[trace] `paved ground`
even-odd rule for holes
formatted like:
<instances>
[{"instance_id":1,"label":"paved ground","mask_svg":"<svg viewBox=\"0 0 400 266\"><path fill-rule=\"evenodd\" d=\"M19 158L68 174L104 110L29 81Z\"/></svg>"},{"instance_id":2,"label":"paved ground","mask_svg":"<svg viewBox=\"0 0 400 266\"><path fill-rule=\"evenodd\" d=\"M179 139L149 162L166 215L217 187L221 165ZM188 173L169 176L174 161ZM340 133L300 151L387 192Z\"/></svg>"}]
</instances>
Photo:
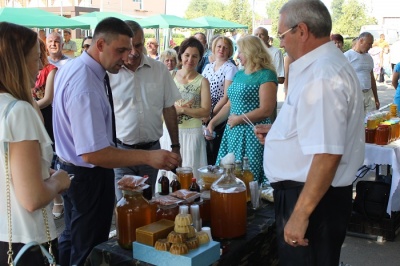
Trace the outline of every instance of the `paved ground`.
<instances>
[{"instance_id":1,"label":"paved ground","mask_svg":"<svg viewBox=\"0 0 400 266\"><path fill-rule=\"evenodd\" d=\"M342 247L341 260L343 266L372 266L377 265L392 266L396 266L400 265L399 259L400 243L400 236L396 237L395 241L391 242L390 241L378 242L374 240L363 238L347 236ZM395 91L388 81L385 83L378 84L378 93L381 104L383 106L393 101ZM281 86L278 90L278 108L281 106L284 100L284 94ZM61 219L56 221L57 229L59 234L61 233L64 227L63 219ZM371 179L374 178L374 172L370 171L365 178ZM115 228L114 221L111 230L112 232Z\"/></svg>"}]
</instances>

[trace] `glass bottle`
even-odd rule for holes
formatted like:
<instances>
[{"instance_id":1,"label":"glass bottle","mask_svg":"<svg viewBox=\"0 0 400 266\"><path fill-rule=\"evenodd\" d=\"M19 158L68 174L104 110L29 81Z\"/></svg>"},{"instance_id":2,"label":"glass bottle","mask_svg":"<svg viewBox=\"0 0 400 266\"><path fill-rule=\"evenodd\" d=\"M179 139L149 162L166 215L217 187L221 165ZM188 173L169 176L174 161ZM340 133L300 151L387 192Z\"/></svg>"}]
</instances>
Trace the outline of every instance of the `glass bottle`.
<instances>
[{"instance_id":1,"label":"glass bottle","mask_svg":"<svg viewBox=\"0 0 400 266\"><path fill-rule=\"evenodd\" d=\"M250 187L249 184L252 181L254 181L254 176L250 169L249 161L248 157L243 157L243 180L246 186L247 196L246 195L247 201L247 202L251 201Z\"/></svg>"},{"instance_id":2,"label":"glass bottle","mask_svg":"<svg viewBox=\"0 0 400 266\"><path fill-rule=\"evenodd\" d=\"M148 175L144 175L143 178L147 178L145 182L145 183L149 185L149 187L143 190L143 197L147 199L147 200L151 200L152 198L152 189L150 179Z\"/></svg>"},{"instance_id":3,"label":"glass bottle","mask_svg":"<svg viewBox=\"0 0 400 266\"><path fill-rule=\"evenodd\" d=\"M178 181L176 176L174 175L170 185L171 189L171 192L174 192L181 189L181 185L179 181Z\"/></svg>"},{"instance_id":4,"label":"glass bottle","mask_svg":"<svg viewBox=\"0 0 400 266\"><path fill-rule=\"evenodd\" d=\"M222 239L227 238L227 239L239 237L246 234L247 214L246 187L243 181L242 181L233 174L234 166L233 164L226 164L224 167L224 174L216 181L212 184L210 196L211 222L212 233L213 237Z\"/></svg>"},{"instance_id":5,"label":"glass bottle","mask_svg":"<svg viewBox=\"0 0 400 266\"><path fill-rule=\"evenodd\" d=\"M193 191L200 192L200 186L197 184L196 179L197 178L192 178L192 182L189 188L189 191Z\"/></svg>"},{"instance_id":6,"label":"glass bottle","mask_svg":"<svg viewBox=\"0 0 400 266\"><path fill-rule=\"evenodd\" d=\"M161 193L161 180L164 175L165 175L166 171L162 170L161 173L161 175L157 181L157 190L160 195Z\"/></svg>"},{"instance_id":7,"label":"glass bottle","mask_svg":"<svg viewBox=\"0 0 400 266\"><path fill-rule=\"evenodd\" d=\"M168 177L166 175L166 171L164 171L163 170L162 175L159 182L160 182L161 186L161 190L159 194L162 195L168 195L169 193L169 185L170 185Z\"/></svg>"},{"instance_id":8,"label":"glass bottle","mask_svg":"<svg viewBox=\"0 0 400 266\"><path fill-rule=\"evenodd\" d=\"M234 174L235 176L243 181L242 176L243 178L243 173L242 164L241 160L236 160L235 163L235 167Z\"/></svg>"},{"instance_id":9,"label":"glass bottle","mask_svg":"<svg viewBox=\"0 0 400 266\"><path fill-rule=\"evenodd\" d=\"M136 239L136 228L155 222L155 213L154 208L143 198L142 192L122 190L123 196L118 202L116 206L116 227L118 243L122 248L127 249L132 249L132 244Z\"/></svg>"}]
</instances>

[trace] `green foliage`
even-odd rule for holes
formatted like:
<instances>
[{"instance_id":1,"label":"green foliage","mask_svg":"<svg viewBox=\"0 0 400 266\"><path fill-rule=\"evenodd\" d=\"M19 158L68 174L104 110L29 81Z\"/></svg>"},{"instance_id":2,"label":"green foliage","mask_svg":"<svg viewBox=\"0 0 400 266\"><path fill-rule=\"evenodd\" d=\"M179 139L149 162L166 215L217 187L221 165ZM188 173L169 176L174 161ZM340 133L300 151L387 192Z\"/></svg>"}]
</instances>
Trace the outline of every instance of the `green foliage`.
<instances>
[{"instance_id":1,"label":"green foliage","mask_svg":"<svg viewBox=\"0 0 400 266\"><path fill-rule=\"evenodd\" d=\"M253 31L252 26L252 13L250 5L248 0L229 0L226 11L225 10L226 19L230 21L235 22L242 24L247 25L250 33Z\"/></svg>"},{"instance_id":2,"label":"green foliage","mask_svg":"<svg viewBox=\"0 0 400 266\"><path fill-rule=\"evenodd\" d=\"M361 26L371 24L377 24L376 18L368 16L366 12L365 5L364 3L357 0L347 0L342 7L342 14L333 27L333 32L342 34L344 36L358 36Z\"/></svg>"},{"instance_id":3,"label":"green foliage","mask_svg":"<svg viewBox=\"0 0 400 266\"><path fill-rule=\"evenodd\" d=\"M332 23L336 23L340 18L343 14L342 8L343 6L344 0L332 0L331 5L331 11Z\"/></svg>"},{"instance_id":4,"label":"green foliage","mask_svg":"<svg viewBox=\"0 0 400 266\"><path fill-rule=\"evenodd\" d=\"M277 34L278 23L279 17L279 11L283 5L288 1L286 0L271 0L267 5L267 12L268 18L272 20L272 24L271 31L269 34L271 36L276 36Z\"/></svg>"},{"instance_id":5,"label":"green foliage","mask_svg":"<svg viewBox=\"0 0 400 266\"><path fill-rule=\"evenodd\" d=\"M185 18L190 19L196 18L204 16L212 16L224 19L226 19L225 13L226 7L224 3L219 0L192 0L189 5L187 9L185 14Z\"/></svg>"}]
</instances>

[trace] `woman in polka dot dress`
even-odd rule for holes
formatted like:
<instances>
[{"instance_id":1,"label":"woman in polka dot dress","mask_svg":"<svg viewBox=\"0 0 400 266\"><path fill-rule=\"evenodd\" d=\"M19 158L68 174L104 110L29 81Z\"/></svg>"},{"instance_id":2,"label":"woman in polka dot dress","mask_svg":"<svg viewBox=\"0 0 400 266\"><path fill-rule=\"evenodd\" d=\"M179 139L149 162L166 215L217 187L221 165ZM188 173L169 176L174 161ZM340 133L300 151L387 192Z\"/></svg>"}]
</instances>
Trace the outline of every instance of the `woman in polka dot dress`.
<instances>
[{"instance_id":1,"label":"woman in polka dot dress","mask_svg":"<svg viewBox=\"0 0 400 266\"><path fill-rule=\"evenodd\" d=\"M262 183L266 182L262 164L263 160L263 147L258 141L253 131L253 128L244 122L244 113L255 124L271 123L269 117L272 113L276 104L277 86L277 75L271 59L267 51L264 43L258 38L254 36L246 36L238 40L239 53L238 57L244 67L244 69L237 72L230 87L227 92L228 97L228 101L221 110L209 123L207 128L212 132L217 125L228 119L221 144L216 164L219 164L221 158L228 153L233 152L237 160L242 160L244 156L249 157L250 165L250 169L254 175L255 179Z\"/></svg>"},{"instance_id":2,"label":"woman in polka dot dress","mask_svg":"<svg viewBox=\"0 0 400 266\"><path fill-rule=\"evenodd\" d=\"M228 100L227 93L227 88L231 85L234 76L238 70L235 64L232 63L229 59L233 54L233 50L234 50L232 41L228 38L223 36L217 36L212 43L212 50L215 60L213 63L207 64L202 74L206 78L207 78L210 84L211 98L212 103L210 117L203 119L203 123L207 123L212 118L221 110ZM207 140L207 161L209 165L214 165L216 161L221 141L226 124L226 120L215 128L215 138Z\"/></svg>"}]
</instances>

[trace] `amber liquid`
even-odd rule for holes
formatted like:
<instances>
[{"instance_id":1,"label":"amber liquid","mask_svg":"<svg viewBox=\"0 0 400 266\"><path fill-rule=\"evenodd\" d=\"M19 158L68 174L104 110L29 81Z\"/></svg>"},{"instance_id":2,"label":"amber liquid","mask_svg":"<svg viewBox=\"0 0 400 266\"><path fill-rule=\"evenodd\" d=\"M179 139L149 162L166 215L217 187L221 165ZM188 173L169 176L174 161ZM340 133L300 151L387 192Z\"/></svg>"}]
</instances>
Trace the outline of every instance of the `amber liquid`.
<instances>
[{"instance_id":1,"label":"amber liquid","mask_svg":"<svg viewBox=\"0 0 400 266\"><path fill-rule=\"evenodd\" d=\"M151 205L145 201L140 193L137 193L133 195L126 195L117 203L116 212L116 224L118 244L125 249L132 249L132 244L136 239L136 228L155 222L156 205Z\"/></svg>"},{"instance_id":2,"label":"amber liquid","mask_svg":"<svg viewBox=\"0 0 400 266\"><path fill-rule=\"evenodd\" d=\"M247 217L246 190L234 193L222 193L211 190L211 229L213 237L220 238L234 238L242 236L246 234Z\"/></svg>"},{"instance_id":3,"label":"amber liquid","mask_svg":"<svg viewBox=\"0 0 400 266\"><path fill-rule=\"evenodd\" d=\"M249 182L254 181L254 175L248 170L244 170L243 172L243 176L242 181L245 183L246 187L246 198L247 202L251 201L251 197L250 190Z\"/></svg>"},{"instance_id":4,"label":"amber liquid","mask_svg":"<svg viewBox=\"0 0 400 266\"><path fill-rule=\"evenodd\" d=\"M191 172L177 172L178 180L179 181L181 185L181 189L189 189L191 184L192 184L193 173Z\"/></svg>"}]
</instances>

